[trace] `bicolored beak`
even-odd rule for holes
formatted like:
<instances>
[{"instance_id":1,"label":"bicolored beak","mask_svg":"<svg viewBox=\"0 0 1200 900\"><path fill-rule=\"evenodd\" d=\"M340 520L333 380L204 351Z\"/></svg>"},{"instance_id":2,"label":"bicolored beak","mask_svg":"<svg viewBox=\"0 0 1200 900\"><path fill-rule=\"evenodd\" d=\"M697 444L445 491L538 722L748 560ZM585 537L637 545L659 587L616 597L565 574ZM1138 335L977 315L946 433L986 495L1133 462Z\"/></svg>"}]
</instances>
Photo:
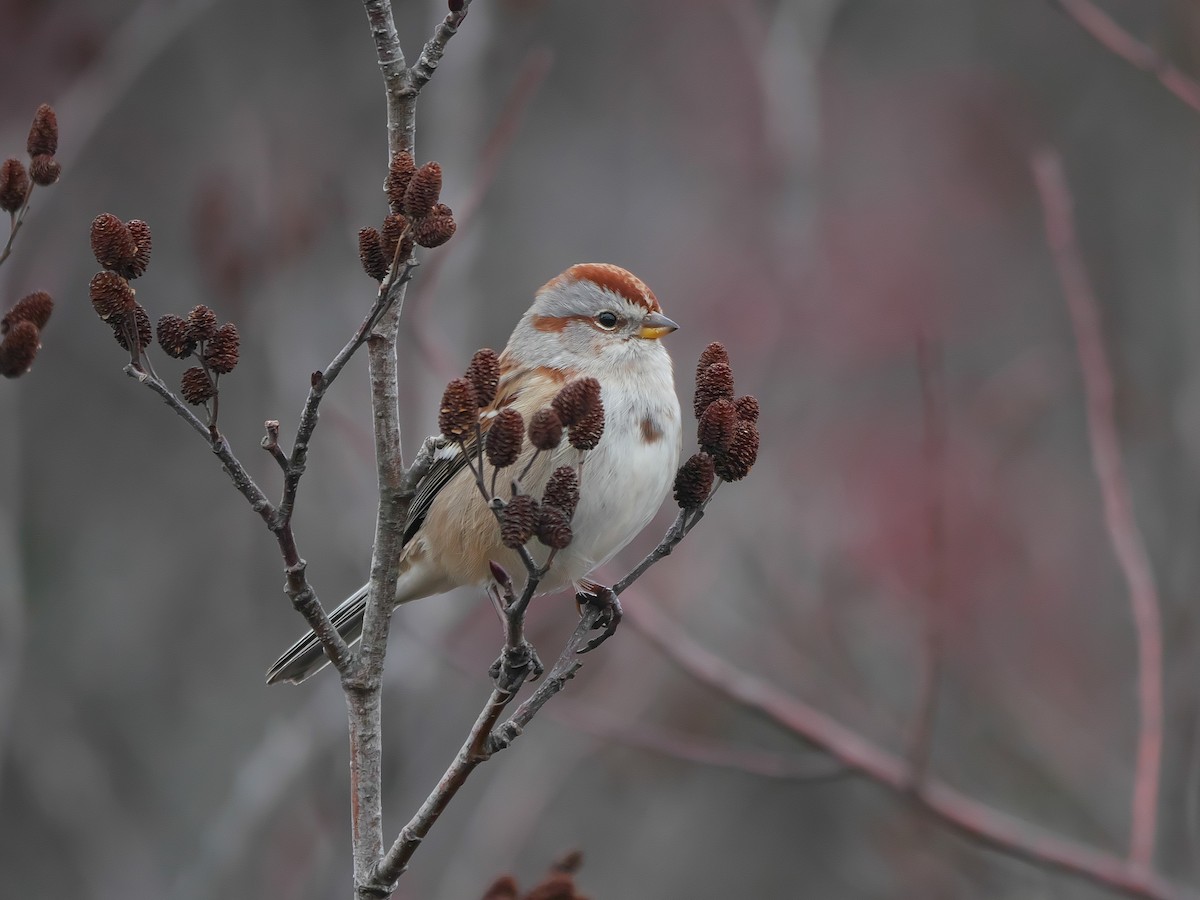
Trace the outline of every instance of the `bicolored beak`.
<instances>
[{"instance_id":1,"label":"bicolored beak","mask_svg":"<svg viewBox=\"0 0 1200 900\"><path fill-rule=\"evenodd\" d=\"M679 325L659 312L651 312L643 318L639 335L642 339L658 339L678 329Z\"/></svg>"}]
</instances>

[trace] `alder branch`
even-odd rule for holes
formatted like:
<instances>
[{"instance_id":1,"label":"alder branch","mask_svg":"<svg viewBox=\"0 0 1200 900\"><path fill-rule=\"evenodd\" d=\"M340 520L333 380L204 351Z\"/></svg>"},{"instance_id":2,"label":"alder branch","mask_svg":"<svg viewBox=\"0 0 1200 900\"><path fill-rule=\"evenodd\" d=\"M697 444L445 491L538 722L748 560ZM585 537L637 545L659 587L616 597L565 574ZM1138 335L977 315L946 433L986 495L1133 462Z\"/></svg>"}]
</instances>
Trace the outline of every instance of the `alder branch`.
<instances>
[{"instance_id":1,"label":"alder branch","mask_svg":"<svg viewBox=\"0 0 1200 900\"><path fill-rule=\"evenodd\" d=\"M383 314L402 298L402 294L417 265L415 260L409 259L400 266L393 264L391 272L379 290L376 301L352 337L323 370L313 373L309 392L300 417L290 457L276 457L284 471L284 484L282 496L278 506L278 516L281 522L290 522L299 483L306 468L309 443L318 421L320 404L329 388L355 353L360 349ZM278 449L278 422L274 436L269 431L263 442L263 447L275 456Z\"/></svg>"},{"instance_id":2,"label":"alder branch","mask_svg":"<svg viewBox=\"0 0 1200 900\"><path fill-rule=\"evenodd\" d=\"M1043 868L1059 870L1123 894L1146 900L1195 900L1200 895L1171 883L1145 866L1070 839L996 809L974 799L933 776L915 781L911 764L796 697L735 666L698 643L664 615L647 604L633 604L628 616L634 627L658 649L693 678L746 709L756 713L833 756L849 769L907 798L940 823L999 852Z\"/></svg>"},{"instance_id":3,"label":"alder branch","mask_svg":"<svg viewBox=\"0 0 1200 900\"><path fill-rule=\"evenodd\" d=\"M383 849L382 824L382 675L406 517L414 483L414 469L405 468L398 414L399 397L396 346L407 281L400 277L385 292L390 300L366 334L379 498L367 596L357 665L352 672L341 672L348 708L351 751L352 826L356 898L369 900L390 894L390 887L382 893L376 873ZM414 149L416 100L428 77L420 82L407 66L394 23L391 0L363 0L384 82L387 113L388 160ZM444 21L432 40L439 54L466 14L468 3L463 0L460 11L449 14L450 32L439 38L446 25ZM394 275L399 263L393 258L391 270ZM428 469L429 460L422 460L422 469Z\"/></svg>"},{"instance_id":4,"label":"alder branch","mask_svg":"<svg viewBox=\"0 0 1200 900\"><path fill-rule=\"evenodd\" d=\"M1200 112L1200 82L1192 78L1151 48L1131 35L1110 16L1089 0L1051 0L1072 20L1105 48L1134 67L1153 76L1172 94L1195 111Z\"/></svg>"},{"instance_id":5,"label":"alder branch","mask_svg":"<svg viewBox=\"0 0 1200 900\"><path fill-rule=\"evenodd\" d=\"M285 591L295 607L303 616L318 638L334 666L342 673L352 664L352 652L330 621L315 591L306 579L306 562L300 557L290 521L281 521L277 510L245 469L220 431L202 422L157 376L138 365L131 363L124 368L125 373L154 392L195 431L204 438L234 486L243 496L276 538L284 561L286 582Z\"/></svg>"},{"instance_id":6,"label":"alder branch","mask_svg":"<svg viewBox=\"0 0 1200 900\"><path fill-rule=\"evenodd\" d=\"M405 825L373 874L370 885L377 893L391 888L401 875L423 838L475 768L495 754L511 746L547 702L561 691L583 665L584 655L596 646L592 632L603 626L609 611L603 604L583 605L580 620L554 665L542 676L536 689L503 723L498 724L501 715L517 694L498 686L493 690L457 756L409 823ZM626 576L611 589L614 594L627 589L653 565L668 555L702 518L704 508L711 499L711 494L699 510L682 511L656 547ZM539 578L542 573L530 559L527 564ZM482 476L477 472L477 481L482 484ZM526 591L530 596L534 591L527 587Z\"/></svg>"},{"instance_id":7,"label":"alder branch","mask_svg":"<svg viewBox=\"0 0 1200 900\"><path fill-rule=\"evenodd\" d=\"M1150 868L1154 859L1163 738L1163 679L1162 614L1153 572L1135 514L1115 423L1113 379L1104 344L1098 304L1080 252L1072 218L1073 203L1059 154L1046 148L1033 156L1032 166L1044 216L1046 234L1071 319L1085 389L1089 444L1095 475L1101 491L1105 524L1115 557L1128 588L1138 648L1139 727L1132 802L1130 860Z\"/></svg>"},{"instance_id":8,"label":"alder branch","mask_svg":"<svg viewBox=\"0 0 1200 900\"><path fill-rule=\"evenodd\" d=\"M19 209L10 215L10 232L6 242L0 252L0 266L6 261L11 254L13 245L17 235L21 229L30 206L30 201L36 187L34 183L30 182L25 198Z\"/></svg>"}]
</instances>

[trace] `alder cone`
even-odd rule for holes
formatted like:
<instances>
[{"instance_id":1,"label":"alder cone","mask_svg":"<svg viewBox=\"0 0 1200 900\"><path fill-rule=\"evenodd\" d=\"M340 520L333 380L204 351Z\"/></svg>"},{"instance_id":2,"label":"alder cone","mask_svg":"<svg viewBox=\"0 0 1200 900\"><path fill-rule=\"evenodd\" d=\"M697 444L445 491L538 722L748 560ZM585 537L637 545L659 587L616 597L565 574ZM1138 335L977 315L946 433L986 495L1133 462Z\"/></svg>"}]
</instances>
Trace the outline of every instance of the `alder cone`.
<instances>
[{"instance_id":1,"label":"alder cone","mask_svg":"<svg viewBox=\"0 0 1200 900\"><path fill-rule=\"evenodd\" d=\"M0 321L0 334L4 334L19 321L27 321L33 323L39 330L44 329L52 313L54 304L50 295L44 291L37 291L27 295L17 302Z\"/></svg>"},{"instance_id":2,"label":"alder cone","mask_svg":"<svg viewBox=\"0 0 1200 900\"><path fill-rule=\"evenodd\" d=\"M29 370L40 347L40 332L36 325L29 321L17 321L0 344L0 374L11 379L24 374Z\"/></svg>"},{"instance_id":3,"label":"alder cone","mask_svg":"<svg viewBox=\"0 0 1200 900\"><path fill-rule=\"evenodd\" d=\"M537 501L529 495L519 494L511 498L501 514L501 539L504 546L514 549L521 547L533 537L537 530L540 517Z\"/></svg>"},{"instance_id":4,"label":"alder cone","mask_svg":"<svg viewBox=\"0 0 1200 900\"><path fill-rule=\"evenodd\" d=\"M197 366L186 369L181 378L181 393L187 403L194 405L200 405L215 396L216 391L208 375L203 368Z\"/></svg>"},{"instance_id":5,"label":"alder cone","mask_svg":"<svg viewBox=\"0 0 1200 900\"><path fill-rule=\"evenodd\" d=\"M439 427L443 435L452 440L461 443L474 428L477 422L477 411L475 387L468 379L461 377L450 381L444 392L439 414Z\"/></svg>"},{"instance_id":6,"label":"alder cone","mask_svg":"<svg viewBox=\"0 0 1200 900\"><path fill-rule=\"evenodd\" d=\"M19 159L11 158L0 164L0 210L11 213L16 212L24 203L30 187L29 177L23 164Z\"/></svg>"},{"instance_id":7,"label":"alder cone","mask_svg":"<svg viewBox=\"0 0 1200 900\"><path fill-rule=\"evenodd\" d=\"M506 408L498 413L491 423L485 438L485 450L489 463L495 468L500 469L514 464L519 457L524 438L524 423L521 415L516 409Z\"/></svg>"},{"instance_id":8,"label":"alder cone","mask_svg":"<svg viewBox=\"0 0 1200 900\"><path fill-rule=\"evenodd\" d=\"M700 452L691 456L678 470L674 484L674 497L680 508L687 510L699 508L707 498L712 488L715 476L713 459L708 453Z\"/></svg>"}]
</instances>

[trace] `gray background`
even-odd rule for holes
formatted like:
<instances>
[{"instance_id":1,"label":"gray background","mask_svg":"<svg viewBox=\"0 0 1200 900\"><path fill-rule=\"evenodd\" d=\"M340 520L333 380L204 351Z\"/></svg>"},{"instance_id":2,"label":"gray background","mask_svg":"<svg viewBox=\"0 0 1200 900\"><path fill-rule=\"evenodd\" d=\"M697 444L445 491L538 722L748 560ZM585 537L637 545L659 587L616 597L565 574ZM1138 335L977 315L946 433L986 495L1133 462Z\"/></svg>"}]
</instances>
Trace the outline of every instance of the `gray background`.
<instances>
[{"instance_id":1,"label":"gray background","mask_svg":"<svg viewBox=\"0 0 1200 900\"><path fill-rule=\"evenodd\" d=\"M669 339L687 407L696 353L713 338L727 342L741 389L762 399L763 455L749 480L722 490L699 531L628 593L627 604L656 604L712 649L893 749L903 748L921 672L922 592L931 562L922 519L932 482L922 457L914 335L933 334L943 349L948 410L945 664L932 766L949 783L1021 817L1118 853L1126 846L1136 718L1135 651L1127 591L1104 530L1069 319L1047 250L1027 157L1045 142L1062 150L1117 383L1117 415L1133 497L1163 600L1167 701L1159 866L1178 882L1197 883L1197 458L1200 448L1197 114L1091 40L1045 0L783 0L558 2L479 0L420 103L418 157L441 160L461 233L445 248L426 253L405 312L403 421L410 451L434 424L439 390L479 345L500 346L536 287L574 261L616 261L643 276L682 329ZM87 304L89 221L102 210L151 223L154 261L136 288L154 317L205 301L242 330L242 364L223 384L221 426L256 478L275 495L279 476L257 444L266 417L293 428L313 369L323 366L362 318L373 293L355 258L355 231L382 218L383 97L365 16L359 2L5 2L0 7L0 154L18 154L38 102L59 108L65 176L38 200L0 279L2 306L37 288L59 301L33 372L0 386L0 892L9 897L345 897L350 883L344 707L329 675L300 688L264 686L264 668L302 628L284 596L276 546L193 433L121 372L121 352ZM629 628L599 654L517 745L477 773L417 855L398 897L471 900L502 870L533 880L563 850L584 848L583 889L596 898L1101 898L1103 891L972 846L859 778L814 784L689 763L627 745L652 728L822 762L805 745L694 684ZM386 832L393 835L446 766L481 703L500 636L486 602L466 594L411 605L395 617L386 706ZM364 580L375 516L365 362L354 362L324 405L295 523L315 587L332 604ZM1107 3L1126 26L1188 70L1197 60L1199 13L1189 2ZM548 656L572 627L571 600L555 596L537 604L535 638ZM405 1L397 11L406 52L414 56L443 6ZM621 557L626 566L652 546L670 511Z\"/></svg>"}]
</instances>

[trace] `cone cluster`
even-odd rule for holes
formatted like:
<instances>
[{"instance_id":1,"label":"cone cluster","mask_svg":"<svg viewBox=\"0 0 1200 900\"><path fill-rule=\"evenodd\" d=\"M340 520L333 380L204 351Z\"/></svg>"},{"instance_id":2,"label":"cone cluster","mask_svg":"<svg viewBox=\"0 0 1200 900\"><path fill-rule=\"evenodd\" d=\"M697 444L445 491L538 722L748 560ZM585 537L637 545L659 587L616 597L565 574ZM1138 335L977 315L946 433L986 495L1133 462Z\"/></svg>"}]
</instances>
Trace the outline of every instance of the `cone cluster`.
<instances>
[{"instance_id":1,"label":"cone cluster","mask_svg":"<svg viewBox=\"0 0 1200 900\"><path fill-rule=\"evenodd\" d=\"M501 361L495 351L485 347L474 354L464 376L452 380L446 387L439 410L439 428L443 436L474 458L476 440L482 440L484 454L493 471L493 490L497 472L519 464L527 437L534 453L526 459L528 466L512 476L513 496L503 504L499 514L502 543L515 550L534 538L556 551L568 547L573 537L571 522L579 502L580 483L577 469L570 465L559 466L552 473L539 500L525 492L520 484L537 454L553 452L562 446L564 438L579 452L595 448L604 431L605 415L599 383L593 378L578 379L563 386L548 405L534 412L527 422L519 411L507 405L495 410L501 379ZM417 169L410 177L414 180L421 170ZM411 180L405 190L413 190Z\"/></svg>"},{"instance_id":2,"label":"cone cluster","mask_svg":"<svg viewBox=\"0 0 1200 900\"><path fill-rule=\"evenodd\" d=\"M58 181L61 174L61 166L55 157L58 144L58 128L56 115L52 107L43 103L36 111L27 140L28 165L15 157L9 158L0 163L0 209L15 216L24 209L33 186L48 186Z\"/></svg>"},{"instance_id":3,"label":"cone cluster","mask_svg":"<svg viewBox=\"0 0 1200 900\"><path fill-rule=\"evenodd\" d=\"M454 234L457 226L451 209L439 201L442 185L442 170L439 163L431 161L418 167L410 153L400 152L392 157L384 185L389 202L390 212L379 229L366 227L359 231L359 256L365 272L376 281L382 282L394 262L406 263L415 246L434 248L447 242Z\"/></svg>"},{"instance_id":4,"label":"cone cluster","mask_svg":"<svg viewBox=\"0 0 1200 900\"><path fill-rule=\"evenodd\" d=\"M29 199L34 185L45 186L57 182L62 168L55 158L58 142L58 129L55 111L44 103L36 111L27 140L28 165L16 157L0 160L0 210L10 214L9 249L28 209ZM54 306L50 295L43 291L38 291L21 298L0 320L0 376L15 378L28 372L41 346L41 333L49 319Z\"/></svg>"},{"instance_id":5,"label":"cone cluster","mask_svg":"<svg viewBox=\"0 0 1200 900\"><path fill-rule=\"evenodd\" d=\"M43 291L38 291L21 298L0 320L0 374L11 379L24 374L30 369L41 344L41 332L45 327L53 310L53 301L49 294Z\"/></svg>"},{"instance_id":6,"label":"cone cluster","mask_svg":"<svg viewBox=\"0 0 1200 900\"><path fill-rule=\"evenodd\" d=\"M135 289L128 283L145 273L150 261L152 241L149 225L140 220L123 221L112 213L102 213L93 220L90 231L91 250L103 270L94 275L89 286L89 294L95 312L112 330L114 339L135 358L153 341L152 329L147 311L137 302Z\"/></svg>"},{"instance_id":7,"label":"cone cluster","mask_svg":"<svg viewBox=\"0 0 1200 900\"><path fill-rule=\"evenodd\" d=\"M757 399L751 395L736 397L734 378L727 351L720 342L712 342L704 349L698 360L694 398L694 411L698 421L696 436L701 449L687 459L677 472L674 484L674 499L683 510L700 509L711 494L716 478L737 482L748 475L757 458L760 440L757 425L760 409Z\"/></svg>"}]
</instances>

